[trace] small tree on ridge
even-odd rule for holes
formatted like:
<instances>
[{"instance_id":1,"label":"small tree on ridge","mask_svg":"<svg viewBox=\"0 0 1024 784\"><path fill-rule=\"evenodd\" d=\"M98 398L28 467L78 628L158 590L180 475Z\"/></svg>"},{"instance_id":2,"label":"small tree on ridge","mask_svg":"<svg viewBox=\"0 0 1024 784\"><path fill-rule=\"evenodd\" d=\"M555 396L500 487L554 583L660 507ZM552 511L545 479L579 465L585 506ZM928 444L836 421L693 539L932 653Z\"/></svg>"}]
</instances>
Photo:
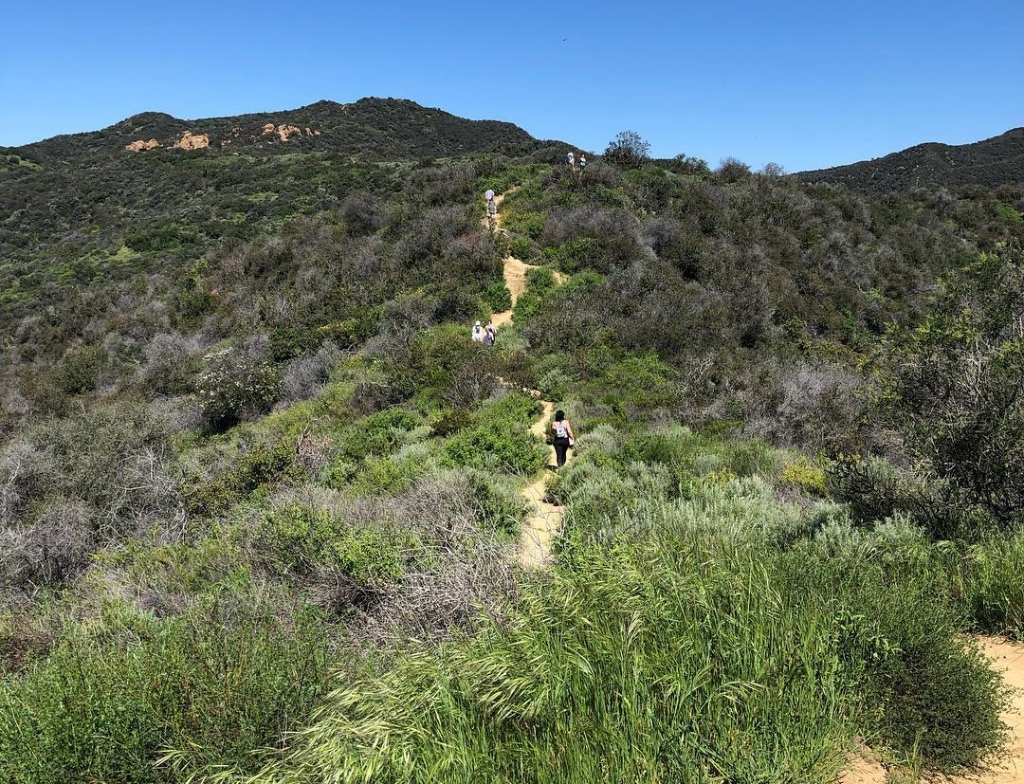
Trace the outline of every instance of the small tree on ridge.
<instances>
[{"instance_id":1,"label":"small tree on ridge","mask_svg":"<svg viewBox=\"0 0 1024 784\"><path fill-rule=\"evenodd\" d=\"M634 131L627 130L619 133L607 146L604 155L606 159L620 166L628 168L641 168L649 159L650 144Z\"/></svg>"}]
</instances>

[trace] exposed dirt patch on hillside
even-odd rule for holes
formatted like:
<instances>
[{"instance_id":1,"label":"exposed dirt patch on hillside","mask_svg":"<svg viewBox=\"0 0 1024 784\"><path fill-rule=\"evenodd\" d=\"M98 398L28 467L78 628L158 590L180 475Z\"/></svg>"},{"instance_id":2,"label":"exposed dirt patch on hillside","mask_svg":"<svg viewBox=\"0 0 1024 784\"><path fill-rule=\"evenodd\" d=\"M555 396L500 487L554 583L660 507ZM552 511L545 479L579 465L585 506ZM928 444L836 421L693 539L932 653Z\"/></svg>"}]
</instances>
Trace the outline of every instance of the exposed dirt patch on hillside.
<instances>
[{"instance_id":1,"label":"exposed dirt patch on hillside","mask_svg":"<svg viewBox=\"0 0 1024 784\"><path fill-rule=\"evenodd\" d=\"M175 144L171 147L174 149L191 150L203 149L209 147L209 138L208 134L194 134L190 131L185 131Z\"/></svg>"},{"instance_id":2,"label":"exposed dirt patch on hillside","mask_svg":"<svg viewBox=\"0 0 1024 784\"><path fill-rule=\"evenodd\" d=\"M137 140L130 143L124 148L128 151L139 152L149 150L161 146L160 142L155 139L147 140Z\"/></svg>"},{"instance_id":3,"label":"exposed dirt patch on hillside","mask_svg":"<svg viewBox=\"0 0 1024 784\"><path fill-rule=\"evenodd\" d=\"M268 122L262 126L261 132L263 136L269 136L276 135L281 142L286 142L294 136L300 137L304 135L308 137L319 136L320 132L307 127L305 130L297 126L284 124L278 125Z\"/></svg>"}]
</instances>

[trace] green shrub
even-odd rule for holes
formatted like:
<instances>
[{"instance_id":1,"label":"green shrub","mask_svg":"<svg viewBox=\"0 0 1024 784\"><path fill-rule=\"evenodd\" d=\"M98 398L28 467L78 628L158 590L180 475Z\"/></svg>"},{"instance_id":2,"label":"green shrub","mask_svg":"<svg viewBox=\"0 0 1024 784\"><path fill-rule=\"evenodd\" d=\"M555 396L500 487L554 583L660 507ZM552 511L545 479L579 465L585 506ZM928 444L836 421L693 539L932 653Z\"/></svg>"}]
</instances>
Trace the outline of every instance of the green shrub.
<instances>
[{"instance_id":1,"label":"green shrub","mask_svg":"<svg viewBox=\"0 0 1024 784\"><path fill-rule=\"evenodd\" d=\"M106 360L106 352L100 346L90 346L70 350L65 356L53 374L53 381L60 390L69 395L76 395L91 391L96 388L99 373Z\"/></svg>"},{"instance_id":2,"label":"green shrub","mask_svg":"<svg viewBox=\"0 0 1024 784\"><path fill-rule=\"evenodd\" d=\"M182 493L186 508L191 513L201 516L214 517L224 515L233 505L246 498L254 491L263 486L285 479L297 479L303 477L303 469L297 464L294 444L289 439L270 443L258 443L250 447L224 470L211 476L207 471L203 470L188 475L183 482Z\"/></svg>"},{"instance_id":3,"label":"green shrub","mask_svg":"<svg viewBox=\"0 0 1024 784\"><path fill-rule=\"evenodd\" d=\"M523 511L523 501L518 491L518 486L503 479L493 473L481 471L473 471L469 474L470 490L477 517L482 527L487 530L496 530L511 536L518 534L518 523Z\"/></svg>"},{"instance_id":4,"label":"green shrub","mask_svg":"<svg viewBox=\"0 0 1024 784\"><path fill-rule=\"evenodd\" d=\"M882 458L841 455L829 464L826 471L826 487L833 497L848 504L854 520L862 525L881 520L902 512L910 515L937 539L949 539L965 531L966 520L961 510L947 503L941 487L936 483L909 471L901 470Z\"/></svg>"},{"instance_id":5,"label":"green shrub","mask_svg":"<svg viewBox=\"0 0 1024 784\"><path fill-rule=\"evenodd\" d=\"M504 227L513 233L523 234L532 239L536 239L544 232L547 222L547 216L539 212L524 212L517 210L507 210L503 220Z\"/></svg>"},{"instance_id":6,"label":"green shrub","mask_svg":"<svg viewBox=\"0 0 1024 784\"><path fill-rule=\"evenodd\" d=\"M783 483L788 484L802 491L815 495L824 495L826 491L826 478L825 471L819 466L804 458L799 458L782 464L780 479Z\"/></svg>"},{"instance_id":7,"label":"green shrub","mask_svg":"<svg viewBox=\"0 0 1024 784\"><path fill-rule=\"evenodd\" d=\"M597 379L589 383L587 392L597 396L599 400L609 406L613 414L624 424L642 419L642 414L659 408L673 409L681 405L682 391L678 382L678 373L652 352L641 356L628 356L610 364Z\"/></svg>"},{"instance_id":8,"label":"green shrub","mask_svg":"<svg viewBox=\"0 0 1024 784\"><path fill-rule=\"evenodd\" d=\"M510 255L521 260L529 260L536 256L533 243L527 237L513 237L510 242L508 251Z\"/></svg>"},{"instance_id":9,"label":"green shrub","mask_svg":"<svg viewBox=\"0 0 1024 784\"><path fill-rule=\"evenodd\" d=\"M493 365L496 353L469 339L469 327L448 326L419 332L414 338L406 356L396 357L388 371L390 383L407 384L422 400L451 408L468 407L488 397L495 386Z\"/></svg>"},{"instance_id":10,"label":"green shrub","mask_svg":"<svg viewBox=\"0 0 1024 784\"><path fill-rule=\"evenodd\" d=\"M294 503L268 513L257 530L255 545L259 559L278 573L310 574L320 563L331 560L334 543L342 536L343 523L334 516L330 510Z\"/></svg>"},{"instance_id":11,"label":"green shrub","mask_svg":"<svg viewBox=\"0 0 1024 784\"><path fill-rule=\"evenodd\" d=\"M405 559L413 544L410 534L373 524L354 528L327 509L300 503L292 503L267 514L257 531L255 545L259 559L276 573L307 575L332 571L339 572L360 585L376 586L399 580L405 572Z\"/></svg>"},{"instance_id":12,"label":"green shrub","mask_svg":"<svg viewBox=\"0 0 1024 784\"><path fill-rule=\"evenodd\" d=\"M419 426L420 420L412 414L401 409L393 408L372 415L363 419L346 438L340 454L351 460L360 460L370 455L384 456L392 452L401 442L405 434Z\"/></svg>"},{"instance_id":13,"label":"green shrub","mask_svg":"<svg viewBox=\"0 0 1024 784\"><path fill-rule=\"evenodd\" d=\"M196 384L196 391L205 415L213 427L223 429L245 419L250 419L268 411L280 393L281 378L277 370L268 364L229 348L204 357L205 367Z\"/></svg>"},{"instance_id":14,"label":"green shrub","mask_svg":"<svg viewBox=\"0 0 1024 784\"><path fill-rule=\"evenodd\" d=\"M520 475L531 475L543 468L546 452L528 431L529 426L542 409L536 401L525 395L514 392L484 406L474 418L475 426L462 428L445 443L441 464L451 467L462 466L487 470L498 468Z\"/></svg>"},{"instance_id":15,"label":"green shrub","mask_svg":"<svg viewBox=\"0 0 1024 784\"><path fill-rule=\"evenodd\" d=\"M488 287L484 295L484 300L486 304L491 311L496 313L511 310L512 306L512 301L511 294L504 281L497 281Z\"/></svg>"},{"instance_id":16,"label":"green shrub","mask_svg":"<svg viewBox=\"0 0 1024 784\"><path fill-rule=\"evenodd\" d=\"M993 253L983 253L942 280L941 293L918 329L894 330L879 352L884 358L880 366L886 416L903 437L921 470L943 487L941 504L968 512L978 509L1007 529L1018 527L1024 519L1024 412L1020 381L1024 374L1024 345L1019 318L1024 306L1024 252L1018 244L1006 244Z\"/></svg>"},{"instance_id":17,"label":"green shrub","mask_svg":"<svg viewBox=\"0 0 1024 784\"><path fill-rule=\"evenodd\" d=\"M959 636L961 614L943 590L940 574L934 570L927 536L918 528L888 524L870 532L848 528L825 532L816 543L804 542L786 560L789 587L816 608L829 607L843 655L857 684L860 702L859 714L868 736L878 736L881 743L923 766L949 772L974 765L999 747L1002 726L998 715L1006 699L998 676L989 669L973 647Z\"/></svg>"},{"instance_id":18,"label":"green shrub","mask_svg":"<svg viewBox=\"0 0 1024 784\"><path fill-rule=\"evenodd\" d=\"M544 300L557 286L555 278L551 269L546 267L538 267L527 270L525 291L518 297L514 311L514 317L517 323L522 323L529 320L538 309Z\"/></svg>"},{"instance_id":19,"label":"green shrub","mask_svg":"<svg viewBox=\"0 0 1024 784\"><path fill-rule=\"evenodd\" d=\"M897 649L868 661L864 699L874 714L872 723L886 746L897 749L910 758L920 759L927 767L952 772L976 766L980 753L987 755L995 751L1001 743L1003 727L998 714L1004 703L1000 676L991 669L982 655L971 644L949 637L949 625L943 625L941 633L925 634L914 640L905 628L900 639L890 641ZM903 617L909 620L913 610Z\"/></svg>"},{"instance_id":20,"label":"green shrub","mask_svg":"<svg viewBox=\"0 0 1024 784\"><path fill-rule=\"evenodd\" d=\"M404 491L420 476L430 469L430 451L422 443L411 446L404 448L400 454L381 458L368 458L358 476L352 484L352 492L358 495L393 495Z\"/></svg>"},{"instance_id":21,"label":"green shrub","mask_svg":"<svg viewBox=\"0 0 1024 784\"><path fill-rule=\"evenodd\" d=\"M444 437L456 432L470 425L472 421L472 414L465 408L444 410L432 426L434 436Z\"/></svg>"},{"instance_id":22,"label":"green shrub","mask_svg":"<svg viewBox=\"0 0 1024 784\"><path fill-rule=\"evenodd\" d=\"M335 568L358 584L366 586L378 586L397 581L404 576L409 558L415 544L410 534L373 526L351 530L334 546Z\"/></svg>"},{"instance_id":23,"label":"green shrub","mask_svg":"<svg viewBox=\"0 0 1024 784\"><path fill-rule=\"evenodd\" d=\"M2 516L16 513L27 523L33 512L41 512L51 503L60 508L69 503L84 504L85 517L96 520L96 541L114 541L136 534L142 521L158 521L172 518L177 507L176 483L170 474L171 438L166 422L154 416L146 406L120 402L86 409L70 416L44 420L26 431L26 438L34 448L16 456L8 454L6 470L0 468L5 497ZM74 534L92 533L79 530Z\"/></svg>"},{"instance_id":24,"label":"green shrub","mask_svg":"<svg viewBox=\"0 0 1024 784\"><path fill-rule=\"evenodd\" d=\"M978 630L994 634L1009 634L1018 639L1024 639L1024 578L1024 532L1017 531L1003 536L992 535L975 544L967 546L963 555L954 565L958 589L962 591L973 622Z\"/></svg>"},{"instance_id":25,"label":"green shrub","mask_svg":"<svg viewBox=\"0 0 1024 784\"><path fill-rule=\"evenodd\" d=\"M531 434L496 423L477 426L459 431L445 444L442 463L450 467L463 466L486 470L498 468L523 476L530 476L543 469L547 453Z\"/></svg>"},{"instance_id":26,"label":"green shrub","mask_svg":"<svg viewBox=\"0 0 1024 784\"><path fill-rule=\"evenodd\" d=\"M538 401L527 395L519 393L509 393L483 407L476 418L481 421L495 423L510 427L525 426L531 425L542 412L542 408Z\"/></svg>"}]
</instances>

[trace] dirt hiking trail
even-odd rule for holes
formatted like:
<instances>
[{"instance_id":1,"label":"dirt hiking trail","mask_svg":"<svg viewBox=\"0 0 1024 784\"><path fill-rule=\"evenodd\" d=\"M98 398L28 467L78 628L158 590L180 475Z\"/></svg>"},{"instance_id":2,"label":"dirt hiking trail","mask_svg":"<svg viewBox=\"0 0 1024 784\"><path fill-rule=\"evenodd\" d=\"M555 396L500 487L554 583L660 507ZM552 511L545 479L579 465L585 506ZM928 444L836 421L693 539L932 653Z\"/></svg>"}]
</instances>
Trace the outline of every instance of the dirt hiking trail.
<instances>
[{"instance_id":1,"label":"dirt hiking trail","mask_svg":"<svg viewBox=\"0 0 1024 784\"><path fill-rule=\"evenodd\" d=\"M562 508L546 501L546 477L541 475L519 492L530 504L530 511L521 531L519 553L519 563L526 568L539 568L547 565L550 560L552 540L560 533L563 517ZM532 426L529 432L543 439L546 435L549 421L554 409L553 403L541 400L544 409L541 416Z\"/></svg>"},{"instance_id":2,"label":"dirt hiking trail","mask_svg":"<svg viewBox=\"0 0 1024 784\"><path fill-rule=\"evenodd\" d=\"M528 270L537 268L537 265L528 264L520 259L510 255L503 259L503 273L507 288L509 289L513 308L526 287L526 275ZM499 210L495 217L495 227L497 231L507 234L503 226L503 217L500 211L501 204L507 194L499 194L494 197L494 201ZM512 319L512 310L492 314L492 323L499 328L508 325ZM557 284L564 282L565 276L557 270L554 274ZM484 226L490 228L489 220L486 216L483 220ZM508 193L514 192L515 188L511 188Z\"/></svg>"},{"instance_id":3,"label":"dirt hiking trail","mask_svg":"<svg viewBox=\"0 0 1024 784\"><path fill-rule=\"evenodd\" d=\"M992 766L981 773L960 777L937 777L928 780L943 784L1024 784L1024 645L999 638L985 636L977 638L982 652L990 661L992 668L1003 676L1006 685L1013 690L1011 704L1001 717L1010 730L1004 756L996 760ZM839 784L883 784L887 779L887 769L865 748L851 760L850 767L842 773L839 780Z\"/></svg>"},{"instance_id":4,"label":"dirt hiking trail","mask_svg":"<svg viewBox=\"0 0 1024 784\"><path fill-rule=\"evenodd\" d=\"M531 569L541 568L550 562L552 541L561 529L563 513L560 507L545 500L546 496L546 477L541 475L520 491L520 495L530 504L527 519L521 529L518 559L521 566ZM510 255L503 259L503 275L510 293L513 308L526 287L526 272L536 267ZM546 440L548 425L554 410L553 403L540 399L543 409L542 415L530 428L531 434ZM491 322L500 329L512 322L512 309L492 314ZM505 234L500 208L495 217L495 229ZM499 207L506 194L494 196L494 203ZM556 282L560 284L565 279L561 273L555 273ZM484 227L491 228L489 217L482 220ZM531 393L539 398L540 393L531 389Z\"/></svg>"}]
</instances>

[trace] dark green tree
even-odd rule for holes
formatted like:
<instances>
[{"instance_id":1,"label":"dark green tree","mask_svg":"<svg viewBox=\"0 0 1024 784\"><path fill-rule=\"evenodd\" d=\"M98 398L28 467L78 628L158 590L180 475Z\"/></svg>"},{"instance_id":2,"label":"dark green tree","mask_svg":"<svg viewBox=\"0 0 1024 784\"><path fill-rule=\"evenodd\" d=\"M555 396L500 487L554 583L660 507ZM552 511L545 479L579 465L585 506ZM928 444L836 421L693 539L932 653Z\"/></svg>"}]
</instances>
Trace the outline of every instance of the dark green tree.
<instances>
[{"instance_id":1,"label":"dark green tree","mask_svg":"<svg viewBox=\"0 0 1024 784\"><path fill-rule=\"evenodd\" d=\"M607 146L604 155L606 159L620 166L627 168L639 168L646 164L649 160L650 145L635 131L627 130L619 133Z\"/></svg>"}]
</instances>

